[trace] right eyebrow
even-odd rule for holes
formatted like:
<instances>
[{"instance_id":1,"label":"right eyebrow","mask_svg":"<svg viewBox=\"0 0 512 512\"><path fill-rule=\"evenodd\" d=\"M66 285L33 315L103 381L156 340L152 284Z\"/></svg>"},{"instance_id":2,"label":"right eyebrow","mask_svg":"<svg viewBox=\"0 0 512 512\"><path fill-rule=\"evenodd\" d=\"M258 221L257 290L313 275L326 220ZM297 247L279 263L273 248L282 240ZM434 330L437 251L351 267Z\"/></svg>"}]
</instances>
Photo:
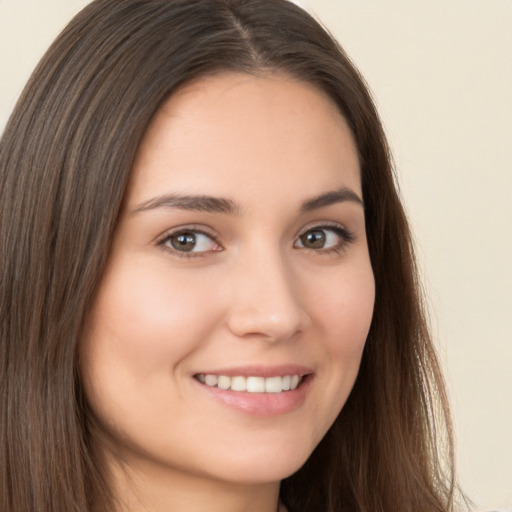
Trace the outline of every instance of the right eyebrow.
<instances>
[{"instance_id":1,"label":"right eyebrow","mask_svg":"<svg viewBox=\"0 0 512 512\"><path fill-rule=\"evenodd\" d=\"M167 194L155 197L143 202L136 206L132 213L136 213L159 208L174 208L192 211L229 214L233 215L239 213L239 208L234 202L228 199L202 195L192 195Z\"/></svg>"},{"instance_id":2,"label":"right eyebrow","mask_svg":"<svg viewBox=\"0 0 512 512\"><path fill-rule=\"evenodd\" d=\"M330 191L308 200L301 206L301 211L306 212L311 211L334 204L349 201L358 204L364 208L364 202L353 190L347 187L343 187Z\"/></svg>"}]
</instances>

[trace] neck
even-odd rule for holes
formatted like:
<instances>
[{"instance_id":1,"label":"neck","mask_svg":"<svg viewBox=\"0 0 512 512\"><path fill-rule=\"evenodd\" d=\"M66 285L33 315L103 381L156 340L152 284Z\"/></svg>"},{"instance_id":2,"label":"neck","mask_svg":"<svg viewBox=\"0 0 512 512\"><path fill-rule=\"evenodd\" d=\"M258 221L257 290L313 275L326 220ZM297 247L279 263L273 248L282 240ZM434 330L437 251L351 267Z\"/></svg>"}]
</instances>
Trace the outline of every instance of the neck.
<instances>
[{"instance_id":1,"label":"neck","mask_svg":"<svg viewBox=\"0 0 512 512\"><path fill-rule=\"evenodd\" d=\"M192 475L176 471L158 471L139 468L137 471L118 468L113 474L115 494L119 505L119 512L203 512L207 510L211 512L286 512L285 508L279 506L279 482L257 484L235 483L207 478L200 475Z\"/></svg>"}]
</instances>

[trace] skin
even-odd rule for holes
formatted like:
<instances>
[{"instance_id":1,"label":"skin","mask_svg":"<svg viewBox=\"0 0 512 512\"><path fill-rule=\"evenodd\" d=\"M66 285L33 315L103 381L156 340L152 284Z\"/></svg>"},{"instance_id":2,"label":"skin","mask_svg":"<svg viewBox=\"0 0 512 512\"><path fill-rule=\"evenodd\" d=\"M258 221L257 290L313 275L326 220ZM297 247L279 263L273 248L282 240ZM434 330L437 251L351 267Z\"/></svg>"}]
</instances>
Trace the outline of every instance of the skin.
<instances>
[{"instance_id":1,"label":"skin","mask_svg":"<svg viewBox=\"0 0 512 512\"><path fill-rule=\"evenodd\" d=\"M81 343L82 374L88 399L109 441L105 451L123 511L276 512L280 480L295 472L306 460L341 411L356 378L373 311L374 281L367 246L361 188L359 160L352 134L335 105L313 86L279 75L226 74L202 79L185 86L165 103L155 115L139 149L111 252ZM250 365L261 367L289 364L306 366L311 372L302 403L284 414L255 415L220 402L194 377L199 373ZM232 211L210 212L168 205L162 195L207 195L228 200ZM192 252L180 252L173 245L177 231L197 235ZM312 199L342 189L350 194L320 204L303 205ZM314 231L327 237L324 245L311 247L305 234ZM347 240L335 228L351 232Z\"/></svg>"}]
</instances>

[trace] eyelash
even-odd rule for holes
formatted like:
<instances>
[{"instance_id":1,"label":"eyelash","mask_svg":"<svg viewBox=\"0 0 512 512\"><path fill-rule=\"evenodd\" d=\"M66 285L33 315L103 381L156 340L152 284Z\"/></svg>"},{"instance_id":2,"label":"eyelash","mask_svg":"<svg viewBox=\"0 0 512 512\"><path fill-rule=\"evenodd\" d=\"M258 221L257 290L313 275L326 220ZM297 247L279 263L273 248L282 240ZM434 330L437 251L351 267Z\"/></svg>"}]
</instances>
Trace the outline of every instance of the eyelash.
<instances>
[{"instance_id":1,"label":"eyelash","mask_svg":"<svg viewBox=\"0 0 512 512\"><path fill-rule=\"evenodd\" d=\"M156 244L163 249L170 252L177 257L189 259L194 258L203 257L213 252L221 252L223 249L215 234L209 232L203 228L199 228L191 225L190 227L180 228L164 235ZM345 250L347 245L353 242L355 238L354 234L344 227L337 225L326 224L311 227L301 232L293 246L300 249L317 254L340 254ZM211 241L218 249L202 251L181 251L168 245L172 239L181 235L192 235L196 237L201 236L208 237ZM326 248L313 248L301 246L297 247L296 243L303 243L302 238L315 231L319 232L324 231L333 232L341 240L335 246Z\"/></svg>"},{"instance_id":2,"label":"eyelash","mask_svg":"<svg viewBox=\"0 0 512 512\"><path fill-rule=\"evenodd\" d=\"M314 226L305 230L298 236L298 240L300 240L309 233L317 231L327 231L334 232L339 237L340 241L332 247L316 249L312 248L302 247L302 249L318 254L326 255L331 254L341 254L347 247L350 244L356 239L354 233L348 230L348 229L337 224L325 224L323 225Z\"/></svg>"},{"instance_id":3,"label":"eyelash","mask_svg":"<svg viewBox=\"0 0 512 512\"><path fill-rule=\"evenodd\" d=\"M199 228L194 226L179 228L171 232L164 235L156 244L163 249L172 253L174 256L187 259L194 258L203 257L212 252L219 252L223 250L222 246L217 239L216 235L204 229L203 227ZM205 251L194 252L192 251L181 251L166 244L171 242L171 239L182 235L192 235L197 238L198 235L208 237L214 244L220 248L219 250Z\"/></svg>"}]
</instances>

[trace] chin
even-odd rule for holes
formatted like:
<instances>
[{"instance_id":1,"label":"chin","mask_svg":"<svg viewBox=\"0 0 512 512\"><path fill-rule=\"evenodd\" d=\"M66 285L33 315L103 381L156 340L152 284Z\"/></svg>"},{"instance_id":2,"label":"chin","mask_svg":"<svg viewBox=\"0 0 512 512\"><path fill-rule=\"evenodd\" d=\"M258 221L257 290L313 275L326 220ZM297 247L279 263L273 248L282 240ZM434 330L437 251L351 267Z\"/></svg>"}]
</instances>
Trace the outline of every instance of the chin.
<instances>
[{"instance_id":1,"label":"chin","mask_svg":"<svg viewBox=\"0 0 512 512\"><path fill-rule=\"evenodd\" d=\"M218 457L212 454L217 463L215 471L220 479L247 485L262 484L280 481L290 476L299 470L305 463L317 444L307 443L300 444L298 440L290 440L290 442L278 444L268 444L264 447L260 446L241 447L234 449L228 456L227 449L222 459L222 463L218 464Z\"/></svg>"}]
</instances>

